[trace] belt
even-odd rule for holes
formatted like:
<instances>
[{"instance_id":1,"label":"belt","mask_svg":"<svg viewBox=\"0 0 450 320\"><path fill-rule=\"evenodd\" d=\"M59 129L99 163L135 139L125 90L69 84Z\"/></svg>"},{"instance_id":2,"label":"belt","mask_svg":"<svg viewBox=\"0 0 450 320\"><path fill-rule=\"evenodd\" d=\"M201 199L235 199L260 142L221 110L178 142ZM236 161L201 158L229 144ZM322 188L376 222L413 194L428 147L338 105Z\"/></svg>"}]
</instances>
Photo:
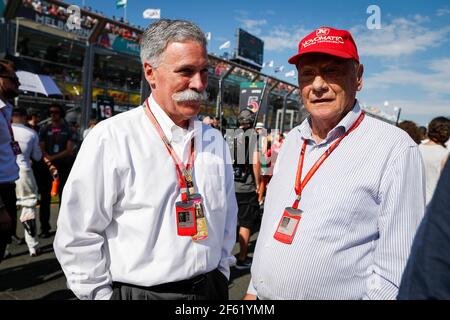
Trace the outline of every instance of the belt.
<instances>
[{"instance_id":1,"label":"belt","mask_svg":"<svg viewBox=\"0 0 450 320\"><path fill-rule=\"evenodd\" d=\"M207 274L202 274L190 279L173 282L160 284L152 286L143 286L113 281L113 288L115 288L123 286L127 286L144 290L149 291L169 293L183 293L192 291L196 289L205 283L207 276L208 272Z\"/></svg>"}]
</instances>

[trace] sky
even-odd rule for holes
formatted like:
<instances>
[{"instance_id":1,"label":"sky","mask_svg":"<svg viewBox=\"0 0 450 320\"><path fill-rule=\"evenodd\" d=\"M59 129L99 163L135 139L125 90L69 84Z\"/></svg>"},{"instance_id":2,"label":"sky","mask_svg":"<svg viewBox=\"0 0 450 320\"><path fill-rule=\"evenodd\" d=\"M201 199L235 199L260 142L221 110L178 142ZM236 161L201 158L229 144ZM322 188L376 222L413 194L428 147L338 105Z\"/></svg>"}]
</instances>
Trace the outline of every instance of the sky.
<instances>
[{"instance_id":1,"label":"sky","mask_svg":"<svg viewBox=\"0 0 450 320\"><path fill-rule=\"evenodd\" d=\"M296 84L296 77L288 77L284 75L295 68L287 63L288 58L295 54L300 40L318 27L325 26L350 30L357 44L361 62L364 66L364 78L363 89L356 95L361 103L369 107L377 107L390 113L400 109L400 120L411 120L420 125L425 125L436 116L450 116L450 0L389 0L385 1L345 0L338 1L334 0L311 1L291 0L156 0L148 1L128 0L126 11L126 19L132 24L144 27L155 20L144 19L141 14L146 8L161 9L161 18L192 20L205 32L211 32L212 38L208 46L209 51L221 56L225 50L219 50L220 45L227 41L231 41L230 55L236 47L236 29L241 28L264 40L264 61L274 60L274 66L284 66L283 72L274 73L274 68L264 67L262 72ZM107 16L123 17L124 8L116 9L115 0L65 0L70 4L91 6L93 10L101 11ZM371 5L377 6L374 10Z\"/></svg>"}]
</instances>

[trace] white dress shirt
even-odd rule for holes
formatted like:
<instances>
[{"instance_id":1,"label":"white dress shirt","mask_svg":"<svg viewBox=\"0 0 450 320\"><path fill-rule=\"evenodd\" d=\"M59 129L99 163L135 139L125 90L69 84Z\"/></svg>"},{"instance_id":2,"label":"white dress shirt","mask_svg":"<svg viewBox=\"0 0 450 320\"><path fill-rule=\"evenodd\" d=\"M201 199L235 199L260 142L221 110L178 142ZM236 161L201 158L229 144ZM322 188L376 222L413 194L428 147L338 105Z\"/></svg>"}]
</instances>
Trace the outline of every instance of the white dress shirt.
<instances>
[{"instance_id":1,"label":"white dress shirt","mask_svg":"<svg viewBox=\"0 0 450 320\"><path fill-rule=\"evenodd\" d=\"M16 162L16 156L13 151L11 145L11 135L7 125L11 123L11 118L13 106L8 103L6 103L0 99L0 183L6 183L13 182L19 178L19 170L18 166Z\"/></svg>"},{"instance_id":2,"label":"white dress shirt","mask_svg":"<svg viewBox=\"0 0 450 320\"><path fill-rule=\"evenodd\" d=\"M192 119L188 130L178 128L150 96L151 109L178 156L186 163L190 153L191 137L195 135L195 159L193 175L196 188L203 198L209 236L206 240L195 242L189 236L177 236L175 204L181 197L174 163L158 134L145 113L144 105L104 121L94 127L83 143L64 189L54 245L56 255L68 280L68 285L80 299L107 299L112 295L111 282L115 281L143 286L148 286L188 279L218 268L225 276L229 278L229 266L236 261L231 252L235 242L237 211L231 162L229 150L219 131Z\"/></svg>"},{"instance_id":3,"label":"white dress shirt","mask_svg":"<svg viewBox=\"0 0 450 320\"><path fill-rule=\"evenodd\" d=\"M440 176L442 169L442 161L447 158L449 154L449 150L441 145L437 144L422 144L418 146L424 162L426 181L426 204L428 205L432 198Z\"/></svg>"},{"instance_id":4,"label":"white dress shirt","mask_svg":"<svg viewBox=\"0 0 450 320\"><path fill-rule=\"evenodd\" d=\"M19 143L22 153L18 155L16 161L19 167L31 170L30 158L36 161L41 160L42 154L39 144L39 138L37 134L33 129L29 128L22 124L18 124L14 123L12 126L13 131L15 140Z\"/></svg>"},{"instance_id":5,"label":"white dress shirt","mask_svg":"<svg viewBox=\"0 0 450 320\"><path fill-rule=\"evenodd\" d=\"M296 197L294 186L299 156L304 139L308 140L302 174L302 180L315 162L334 141L350 128L362 111L357 102L354 107L328 135L319 145L313 141L309 118L290 132L282 146L267 193L263 218L254 256L248 293L256 294L261 299L392 299L396 297L401 277L416 230L423 216L425 199L424 171L418 147L404 131L366 115L360 125L343 140L317 171L303 190L299 207L304 211L292 243L288 245L274 239L274 234L285 207L291 207Z\"/></svg>"}]
</instances>

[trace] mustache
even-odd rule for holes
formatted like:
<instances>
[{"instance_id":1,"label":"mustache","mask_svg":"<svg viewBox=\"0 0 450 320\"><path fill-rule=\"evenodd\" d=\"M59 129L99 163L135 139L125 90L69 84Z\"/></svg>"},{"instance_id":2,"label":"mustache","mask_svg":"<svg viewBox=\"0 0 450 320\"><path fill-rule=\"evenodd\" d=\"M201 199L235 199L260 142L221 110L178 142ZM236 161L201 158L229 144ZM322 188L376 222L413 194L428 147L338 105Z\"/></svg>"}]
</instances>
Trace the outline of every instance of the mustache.
<instances>
[{"instance_id":1,"label":"mustache","mask_svg":"<svg viewBox=\"0 0 450 320\"><path fill-rule=\"evenodd\" d=\"M191 89L187 89L180 92L175 93L172 95L172 99L177 102L196 101L203 101L207 99L208 95L206 91L197 92L197 91Z\"/></svg>"}]
</instances>

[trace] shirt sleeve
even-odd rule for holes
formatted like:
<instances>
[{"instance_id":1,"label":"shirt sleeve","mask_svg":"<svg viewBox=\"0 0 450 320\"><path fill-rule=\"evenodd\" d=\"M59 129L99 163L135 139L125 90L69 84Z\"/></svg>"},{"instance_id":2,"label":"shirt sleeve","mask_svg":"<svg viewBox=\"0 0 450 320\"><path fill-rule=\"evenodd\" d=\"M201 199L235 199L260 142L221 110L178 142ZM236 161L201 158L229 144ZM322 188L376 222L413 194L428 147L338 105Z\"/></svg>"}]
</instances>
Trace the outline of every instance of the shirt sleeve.
<instances>
[{"instance_id":1,"label":"shirt sleeve","mask_svg":"<svg viewBox=\"0 0 450 320\"><path fill-rule=\"evenodd\" d=\"M225 142L224 146L225 162L225 183L226 193L227 213L223 243L221 258L219 265L219 269L229 280L230 274L230 265L235 264L235 258L232 254L232 250L234 246L236 239L237 211L238 211L234 185L234 175L231 163L232 163L228 146Z\"/></svg>"},{"instance_id":2,"label":"shirt sleeve","mask_svg":"<svg viewBox=\"0 0 450 320\"><path fill-rule=\"evenodd\" d=\"M247 294L249 294L257 296L257 292L254 286L253 287L253 282L251 277L247 291Z\"/></svg>"},{"instance_id":3,"label":"shirt sleeve","mask_svg":"<svg viewBox=\"0 0 450 320\"><path fill-rule=\"evenodd\" d=\"M380 191L380 208L378 222L379 238L375 245L373 264L371 268L366 290L365 299L383 300L396 298L402 274L408 258L414 236L424 214L425 210L425 180L422 159L417 146L408 146L389 162L385 173L381 180Z\"/></svg>"},{"instance_id":4,"label":"shirt sleeve","mask_svg":"<svg viewBox=\"0 0 450 320\"><path fill-rule=\"evenodd\" d=\"M68 286L79 299L107 299L112 295L111 276L108 267L110 262L105 247L104 231L111 221L113 206L116 201L117 194L116 189L119 185L114 158L113 145L102 134L103 130L97 130L92 132L83 145L77 157L64 189L59 215L54 245L55 254L67 278Z\"/></svg>"}]
</instances>

